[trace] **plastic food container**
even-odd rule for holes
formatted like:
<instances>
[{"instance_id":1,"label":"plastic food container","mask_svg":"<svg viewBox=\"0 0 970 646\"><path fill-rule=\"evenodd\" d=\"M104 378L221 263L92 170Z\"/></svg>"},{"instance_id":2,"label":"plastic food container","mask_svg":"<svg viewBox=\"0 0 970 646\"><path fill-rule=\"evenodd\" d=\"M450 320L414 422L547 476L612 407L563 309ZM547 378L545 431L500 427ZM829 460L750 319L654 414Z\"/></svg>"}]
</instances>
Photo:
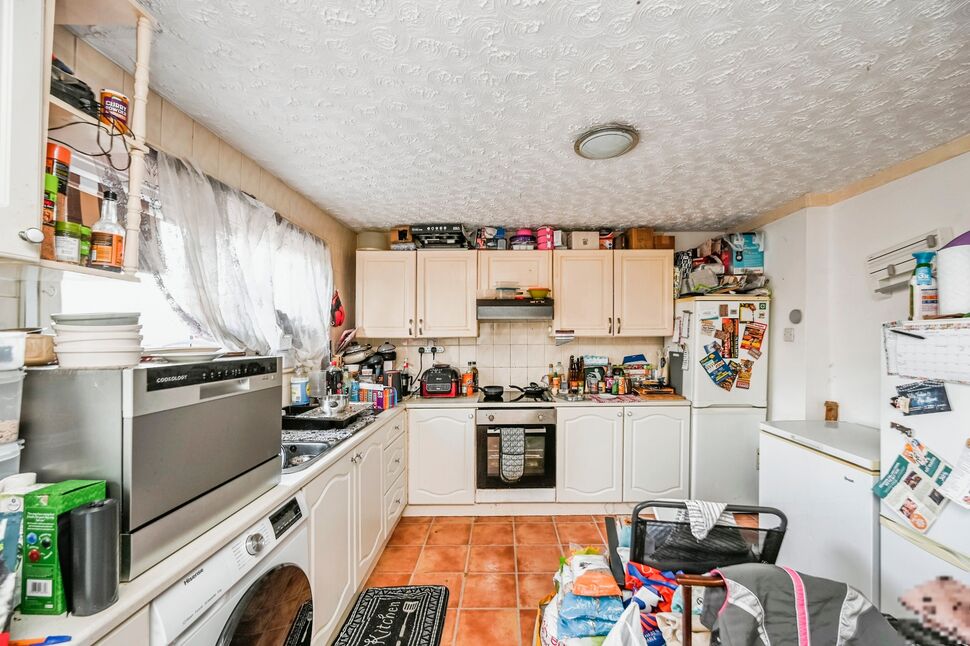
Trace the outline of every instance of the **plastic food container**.
<instances>
[{"instance_id":1,"label":"plastic food container","mask_svg":"<svg viewBox=\"0 0 970 646\"><path fill-rule=\"evenodd\" d=\"M0 480L9 476L18 474L20 471L20 461L24 443L23 438L9 443L0 444Z\"/></svg>"},{"instance_id":2,"label":"plastic food container","mask_svg":"<svg viewBox=\"0 0 970 646\"><path fill-rule=\"evenodd\" d=\"M25 372L21 370L0 371L0 444L5 444L16 441L19 436L19 429L22 395L23 383Z\"/></svg>"},{"instance_id":3,"label":"plastic food container","mask_svg":"<svg viewBox=\"0 0 970 646\"><path fill-rule=\"evenodd\" d=\"M0 371L18 370L24 366L26 338L26 332L20 331L6 331L0 333Z\"/></svg>"}]
</instances>

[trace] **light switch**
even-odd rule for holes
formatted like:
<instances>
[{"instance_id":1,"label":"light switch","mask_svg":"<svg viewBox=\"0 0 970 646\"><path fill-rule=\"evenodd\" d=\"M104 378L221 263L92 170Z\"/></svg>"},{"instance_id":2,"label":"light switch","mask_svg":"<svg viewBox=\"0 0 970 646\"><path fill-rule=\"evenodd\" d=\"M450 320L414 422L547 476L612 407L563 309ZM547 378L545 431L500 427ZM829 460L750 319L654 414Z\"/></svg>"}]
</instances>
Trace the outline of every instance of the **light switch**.
<instances>
[{"instance_id":1,"label":"light switch","mask_svg":"<svg viewBox=\"0 0 970 646\"><path fill-rule=\"evenodd\" d=\"M785 327L784 330L784 342L795 342L795 331L793 327Z\"/></svg>"}]
</instances>

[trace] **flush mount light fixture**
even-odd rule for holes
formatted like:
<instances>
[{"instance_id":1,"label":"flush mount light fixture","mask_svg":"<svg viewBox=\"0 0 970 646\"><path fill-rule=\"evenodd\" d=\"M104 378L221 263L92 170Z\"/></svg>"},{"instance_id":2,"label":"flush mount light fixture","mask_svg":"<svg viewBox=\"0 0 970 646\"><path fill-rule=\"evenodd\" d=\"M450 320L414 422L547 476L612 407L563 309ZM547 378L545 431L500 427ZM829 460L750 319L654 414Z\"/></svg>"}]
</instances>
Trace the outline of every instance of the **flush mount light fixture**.
<instances>
[{"instance_id":1,"label":"flush mount light fixture","mask_svg":"<svg viewBox=\"0 0 970 646\"><path fill-rule=\"evenodd\" d=\"M633 127L620 124L607 124L592 128L578 137L574 145L575 152L582 157L595 160L614 158L622 155L630 151L637 145L639 138L637 130Z\"/></svg>"}]
</instances>

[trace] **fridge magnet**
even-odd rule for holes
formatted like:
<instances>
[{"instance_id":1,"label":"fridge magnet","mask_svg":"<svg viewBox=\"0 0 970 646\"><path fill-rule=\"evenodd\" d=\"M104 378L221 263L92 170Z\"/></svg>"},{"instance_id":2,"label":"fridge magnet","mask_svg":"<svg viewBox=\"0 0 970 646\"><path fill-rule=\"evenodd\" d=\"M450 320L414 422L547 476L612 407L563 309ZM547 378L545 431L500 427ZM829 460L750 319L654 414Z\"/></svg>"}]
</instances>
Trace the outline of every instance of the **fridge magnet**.
<instances>
[{"instance_id":1,"label":"fridge magnet","mask_svg":"<svg viewBox=\"0 0 970 646\"><path fill-rule=\"evenodd\" d=\"M746 325L744 331L740 344L740 348L747 351L749 355L756 359L760 358L763 341L767 327L766 323L754 322Z\"/></svg>"},{"instance_id":2,"label":"fridge magnet","mask_svg":"<svg viewBox=\"0 0 970 646\"><path fill-rule=\"evenodd\" d=\"M891 398L891 404L905 415L914 415L946 412L951 410L944 384L940 381L932 380L925 380L918 382L903 384L896 387L898 396Z\"/></svg>"},{"instance_id":3,"label":"fridge magnet","mask_svg":"<svg viewBox=\"0 0 970 646\"><path fill-rule=\"evenodd\" d=\"M741 303L739 306L739 317L741 323L745 323L754 322L756 311L756 303Z\"/></svg>"},{"instance_id":4,"label":"fridge magnet","mask_svg":"<svg viewBox=\"0 0 970 646\"><path fill-rule=\"evenodd\" d=\"M701 320L714 320L719 318L717 311L712 309L708 309L710 310L704 310L700 315Z\"/></svg>"},{"instance_id":5,"label":"fridge magnet","mask_svg":"<svg viewBox=\"0 0 970 646\"><path fill-rule=\"evenodd\" d=\"M719 305L719 316L723 318L729 316L729 306L727 303Z\"/></svg>"},{"instance_id":6,"label":"fridge magnet","mask_svg":"<svg viewBox=\"0 0 970 646\"><path fill-rule=\"evenodd\" d=\"M732 360L727 362L729 370L731 371L731 376L719 384L720 387L727 391L731 391L736 382L741 370L741 367L737 361Z\"/></svg>"},{"instance_id":7,"label":"fridge magnet","mask_svg":"<svg viewBox=\"0 0 970 646\"><path fill-rule=\"evenodd\" d=\"M940 487L939 491L946 497L965 509L970 509L970 438L965 443L958 460L948 478Z\"/></svg>"},{"instance_id":8,"label":"fridge magnet","mask_svg":"<svg viewBox=\"0 0 970 646\"><path fill-rule=\"evenodd\" d=\"M701 321L701 326L700 331L701 335L708 337L714 336L714 319L705 319Z\"/></svg>"},{"instance_id":9,"label":"fridge magnet","mask_svg":"<svg viewBox=\"0 0 970 646\"><path fill-rule=\"evenodd\" d=\"M929 450L918 440L913 438L906 442L902 452L896 459L886 474L873 488L873 492L880 498L898 515L914 529L920 533L925 533L930 529L949 500L940 490L947 481L952 468Z\"/></svg>"},{"instance_id":10,"label":"fridge magnet","mask_svg":"<svg viewBox=\"0 0 970 646\"><path fill-rule=\"evenodd\" d=\"M740 369L735 386L739 389L750 389L750 386L754 363L754 361L749 359L742 359L740 362Z\"/></svg>"},{"instance_id":11,"label":"fridge magnet","mask_svg":"<svg viewBox=\"0 0 970 646\"><path fill-rule=\"evenodd\" d=\"M700 363L714 383L719 386L725 381L732 377L732 372L719 351L715 350L710 352L701 359Z\"/></svg>"}]
</instances>

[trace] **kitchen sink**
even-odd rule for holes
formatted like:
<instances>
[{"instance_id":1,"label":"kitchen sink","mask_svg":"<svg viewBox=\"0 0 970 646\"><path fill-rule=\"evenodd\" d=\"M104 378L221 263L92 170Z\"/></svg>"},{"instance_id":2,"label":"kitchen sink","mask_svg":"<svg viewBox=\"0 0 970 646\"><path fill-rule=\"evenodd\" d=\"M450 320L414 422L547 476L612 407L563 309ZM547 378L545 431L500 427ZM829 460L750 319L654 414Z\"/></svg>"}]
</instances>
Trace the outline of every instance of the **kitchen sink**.
<instances>
[{"instance_id":1,"label":"kitchen sink","mask_svg":"<svg viewBox=\"0 0 970 646\"><path fill-rule=\"evenodd\" d=\"M306 469L315 461L323 456L336 446L339 442L322 441L304 442L286 442L281 445L280 455L283 473L292 473Z\"/></svg>"}]
</instances>

